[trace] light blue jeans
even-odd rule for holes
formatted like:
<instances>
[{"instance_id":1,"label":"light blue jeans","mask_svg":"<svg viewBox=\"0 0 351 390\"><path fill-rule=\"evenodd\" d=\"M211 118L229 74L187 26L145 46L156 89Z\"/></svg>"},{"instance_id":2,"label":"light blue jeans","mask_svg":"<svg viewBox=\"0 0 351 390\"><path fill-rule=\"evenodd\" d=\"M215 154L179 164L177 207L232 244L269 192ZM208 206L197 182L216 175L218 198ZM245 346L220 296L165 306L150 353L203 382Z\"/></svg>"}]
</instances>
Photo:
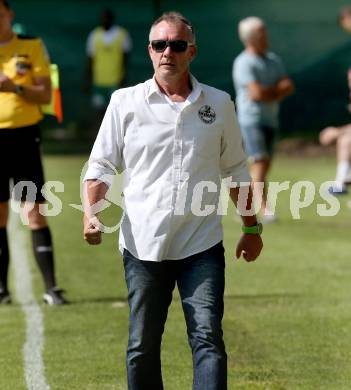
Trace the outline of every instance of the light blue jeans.
<instances>
[{"instance_id":1,"label":"light blue jeans","mask_svg":"<svg viewBox=\"0 0 351 390\"><path fill-rule=\"evenodd\" d=\"M223 315L224 273L225 266L223 244L219 243L210 249L181 260L167 260L160 262L142 261L137 259L125 249L124 254L124 263L130 311L127 356L128 390L163 390L160 355L161 341L169 305L172 300L172 293L176 283L178 287L186 322L189 343L192 350L194 375L193 382L193 390L227 390L227 359L224 343L221 323ZM182 372L174 373L180 376Z\"/></svg>"},{"instance_id":2,"label":"light blue jeans","mask_svg":"<svg viewBox=\"0 0 351 390\"><path fill-rule=\"evenodd\" d=\"M271 159L273 155L274 151L274 147L278 134L278 130L271 127L266 126L252 125L242 125L240 126L244 144L245 150L250 160L254 161L259 160L263 158L267 158Z\"/></svg>"}]
</instances>

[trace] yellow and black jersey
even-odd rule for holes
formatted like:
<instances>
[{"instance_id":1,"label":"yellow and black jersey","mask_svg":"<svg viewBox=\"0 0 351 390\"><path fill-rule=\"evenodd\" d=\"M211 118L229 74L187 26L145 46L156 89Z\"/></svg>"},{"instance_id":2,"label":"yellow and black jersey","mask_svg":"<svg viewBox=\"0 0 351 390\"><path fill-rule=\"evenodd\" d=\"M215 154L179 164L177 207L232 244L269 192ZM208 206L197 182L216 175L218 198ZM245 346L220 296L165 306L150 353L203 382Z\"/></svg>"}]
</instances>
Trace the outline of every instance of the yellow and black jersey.
<instances>
[{"instance_id":1,"label":"yellow and black jersey","mask_svg":"<svg viewBox=\"0 0 351 390\"><path fill-rule=\"evenodd\" d=\"M91 34L91 47L93 63L93 81L95 86L108 88L117 87L123 78L125 72L123 60L124 53L123 46L124 40L126 39L127 31L121 27L115 28L116 33L112 35L114 39L111 39L111 42L107 43L104 40L104 36L105 30L101 27L97 27Z\"/></svg>"},{"instance_id":2,"label":"yellow and black jersey","mask_svg":"<svg viewBox=\"0 0 351 390\"><path fill-rule=\"evenodd\" d=\"M40 39L32 37L20 35L15 35L11 41L3 45L0 45L0 71L12 80L15 84L22 85L32 85L34 77L50 77L50 63L48 55L44 45ZM38 123L42 117L42 113L38 104L31 103L14 93L4 92L0 92L0 128L17 128L32 125Z\"/></svg>"}]
</instances>

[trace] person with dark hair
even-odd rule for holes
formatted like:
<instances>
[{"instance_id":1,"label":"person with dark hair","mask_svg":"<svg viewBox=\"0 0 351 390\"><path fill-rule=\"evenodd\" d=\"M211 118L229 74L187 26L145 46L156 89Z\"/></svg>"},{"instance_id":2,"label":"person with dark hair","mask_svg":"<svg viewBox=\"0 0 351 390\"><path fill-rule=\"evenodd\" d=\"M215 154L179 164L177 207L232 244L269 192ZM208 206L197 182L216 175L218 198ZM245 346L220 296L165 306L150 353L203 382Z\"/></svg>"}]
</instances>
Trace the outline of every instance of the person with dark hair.
<instances>
[{"instance_id":1,"label":"person with dark hair","mask_svg":"<svg viewBox=\"0 0 351 390\"><path fill-rule=\"evenodd\" d=\"M130 311L127 356L128 390L163 390L160 355L161 341L173 290L177 284L186 321L189 344L192 350L194 374L193 390L227 390L227 358L223 338L222 319L224 307L224 276L225 262L220 212L216 208L220 198L221 177L226 180L231 198L241 214L243 222L242 235L236 248L236 258L243 256L249 263L257 258L262 250L261 226L252 212L246 213L251 206L252 196L245 155L232 101L227 93L198 82L190 72L190 65L197 53L194 30L190 22L179 13L171 12L163 15L151 26L148 49L154 70L154 77L133 87L120 89L113 94L94 145L85 177L85 195L84 238L91 245L101 244L102 223L95 206L103 202L115 170L125 169L124 210L120 234L120 250L123 256ZM246 192L247 196L239 196L239 190Z\"/></svg>"},{"instance_id":2,"label":"person with dark hair","mask_svg":"<svg viewBox=\"0 0 351 390\"><path fill-rule=\"evenodd\" d=\"M56 284L51 234L46 219L40 212L40 206L45 200L41 192L44 182L44 178L40 150L40 130L38 124L42 117L40 105L49 103L51 98L50 65L48 56L42 41L38 38L14 34L11 25L14 15L9 5L8 1L0 0L0 152L0 299L0 303L10 303L11 299L8 288L7 280L8 276L9 254L7 235L8 211L9 207L8 202L10 197L9 182L13 180L15 201L30 203L32 207L22 207L31 230L33 250L36 260L44 280L46 291L43 297L44 302L51 305L59 305L67 302ZM35 189L35 193L25 192L20 184L24 181L32 184Z\"/></svg>"},{"instance_id":3,"label":"person with dark hair","mask_svg":"<svg viewBox=\"0 0 351 390\"><path fill-rule=\"evenodd\" d=\"M90 32L88 37L86 46L87 60L87 90L92 92L92 105L98 111L104 111L108 105L111 94L117 89L125 85L127 78L128 62L129 54L132 48L132 42L128 31L122 27L114 24L115 16L111 9L104 9L100 16L100 25Z\"/></svg>"}]
</instances>

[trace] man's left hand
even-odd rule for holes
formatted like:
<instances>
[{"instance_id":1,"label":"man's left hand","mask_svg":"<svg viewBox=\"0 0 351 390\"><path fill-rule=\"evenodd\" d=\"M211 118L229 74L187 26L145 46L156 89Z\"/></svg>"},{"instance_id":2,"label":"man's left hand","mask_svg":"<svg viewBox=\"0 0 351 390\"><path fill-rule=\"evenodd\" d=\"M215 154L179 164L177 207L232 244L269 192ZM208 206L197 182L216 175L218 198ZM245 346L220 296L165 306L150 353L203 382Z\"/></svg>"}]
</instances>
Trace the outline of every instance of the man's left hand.
<instances>
[{"instance_id":1,"label":"man's left hand","mask_svg":"<svg viewBox=\"0 0 351 390\"><path fill-rule=\"evenodd\" d=\"M247 262L255 261L260 254L263 247L263 243L260 234L246 234L244 233L241 237L238 243L236 250L236 257L238 260L242 254L244 258Z\"/></svg>"}]
</instances>

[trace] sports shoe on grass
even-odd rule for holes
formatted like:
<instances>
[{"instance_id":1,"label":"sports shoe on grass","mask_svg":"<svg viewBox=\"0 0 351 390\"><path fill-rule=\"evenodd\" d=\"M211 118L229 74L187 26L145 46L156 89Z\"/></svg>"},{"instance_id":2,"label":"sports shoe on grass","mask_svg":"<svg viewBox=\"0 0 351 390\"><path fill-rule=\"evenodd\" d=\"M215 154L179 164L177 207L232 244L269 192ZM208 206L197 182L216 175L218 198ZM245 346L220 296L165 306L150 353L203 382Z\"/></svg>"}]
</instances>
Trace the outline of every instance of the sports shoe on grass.
<instances>
[{"instance_id":1,"label":"sports shoe on grass","mask_svg":"<svg viewBox=\"0 0 351 390\"><path fill-rule=\"evenodd\" d=\"M334 186L330 186L328 190L329 193L335 196L344 195L348 194L348 190L347 190L346 186L332 185Z\"/></svg>"},{"instance_id":2,"label":"sports shoe on grass","mask_svg":"<svg viewBox=\"0 0 351 390\"><path fill-rule=\"evenodd\" d=\"M43 296L43 300L46 304L51 305L62 305L70 303L63 297L64 290L61 289L57 287L53 287L53 288L48 289L44 295Z\"/></svg>"},{"instance_id":3,"label":"sports shoe on grass","mask_svg":"<svg viewBox=\"0 0 351 390\"><path fill-rule=\"evenodd\" d=\"M266 214L268 215L263 215L261 218L261 223L263 224L267 224L276 223L278 219L277 218L274 214Z\"/></svg>"},{"instance_id":4,"label":"sports shoe on grass","mask_svg":"<svg viewBox=\"0 0 351 390\"><path fill-rule=\"evenodd\" d=\"M8 292L6 291L1 290L0 293L0 304L10 304L11 302L11 298Z\"/></svg>"}]
</instances>

